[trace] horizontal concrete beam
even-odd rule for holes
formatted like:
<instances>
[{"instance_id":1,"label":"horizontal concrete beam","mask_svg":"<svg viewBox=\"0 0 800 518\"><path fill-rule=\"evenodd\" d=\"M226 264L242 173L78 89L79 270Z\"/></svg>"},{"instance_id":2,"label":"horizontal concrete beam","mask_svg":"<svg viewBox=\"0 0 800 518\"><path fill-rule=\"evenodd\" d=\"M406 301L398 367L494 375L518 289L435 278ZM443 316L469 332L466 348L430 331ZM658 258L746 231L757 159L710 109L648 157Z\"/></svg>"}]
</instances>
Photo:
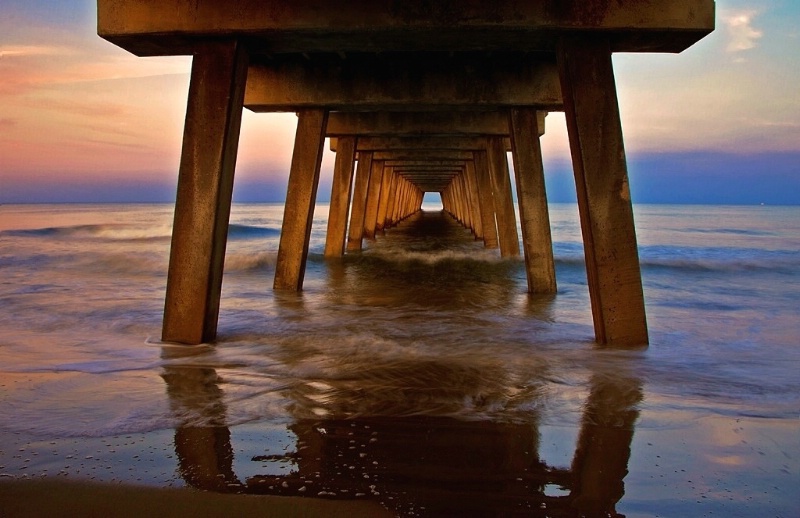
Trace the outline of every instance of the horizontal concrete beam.
<instances>
[{"instance_id":1,"label":"horizontal concrete beam","mask_svg":"<svg viewBox=\"0 0 800 518\"><path fill-rule=\"evenodd\" d=\"M344 60L336 54L284 55L252 62L248 72L245 107L256 112L295 111L308 108L325 108L335 111L429 111L488 110L523 106L552 111L562 110L561 88L555 61L536 54L512 53L453 53L422 53L348 54Z\"/></svg>"},{"instance_id":2,"label":"horizontal concrete beam","mask_svg":"<svg viewBox=\"0 0 800 518\"><path fill-rule=\"evenodd\" d=\"M326 131L328 136L499 136L510 136L508 111L468 111L446 112L437 111L421 112L335 112L330 114ZM544 134L544 125L547 112L538 111L540 136Z\"/></svg>"},{"instance_id":3,"label":"horizontal concrete beam","mask_svg":"<svg viewBox=\"0 0 800 518\"><path fill-rule=\"evenodd\" d=\"M431 166L432 167L465 167L467 162L466 160L385 160L384 163L385 167L397 167L397 168L418 166L423 167Z\"/></svg>"},{"instance_id":4,"label":"horizontal concrete beam","mask_svg":"<svg viewBox=\"0 0 800 518\"><path fill-rule=\"evenodd\" d=\"M400 165L393 168L395 172L414 172L414 171L435 173L440 172L445 173L454 172L459 173L464 170L464 166L438 166L416 165Z\"/></svg>"},{"instance_id":5,"label":"horizontal concrete beam","mask_svg":"<svg viewBox=\"0 0 800 518\"><path fill-rule=\"evenodd\" d=\"M495 50L552 51L560 34L566 31L600 32L610 37L613 51L631 51L680 52L714 29L714 0L540 0L451 1L431 2L427 0L243 0L97 0L98 35L138 55L171 55L192 53L198 41L209 38L244 37L254 52L284 53L289 52L426 51Z\"/></svg>"},{"instance_id":6,"label":"horizontal concrete beam","mask_svg":"<svg viewBox=\"0 0 800 518\"><path fill-rule=\"evenodd\" d=\"M375 160L469 160L473 160L474 156L472 151L444 150L423 150L406 149L400 150L377 151L372 153ZM336 152L336 138L331 139L331 150Z\"/></svg>"},{"instance_id":7,"label":"horizontal concrete beam","mask_svg":"<svg viewBox=\"0 0 800 518\"><path fill-rule=\"evenodd\" d=\"M357 139L357 151L387 151L410 150L419 151L428 150L451 151L470 151L485 150L487 146L487 139L478 137L365 137ZM511 150L510 139L503 139L507 150ZM331 150L336 151L336 140L331 138Z\"/></svg>"}]
</instances>

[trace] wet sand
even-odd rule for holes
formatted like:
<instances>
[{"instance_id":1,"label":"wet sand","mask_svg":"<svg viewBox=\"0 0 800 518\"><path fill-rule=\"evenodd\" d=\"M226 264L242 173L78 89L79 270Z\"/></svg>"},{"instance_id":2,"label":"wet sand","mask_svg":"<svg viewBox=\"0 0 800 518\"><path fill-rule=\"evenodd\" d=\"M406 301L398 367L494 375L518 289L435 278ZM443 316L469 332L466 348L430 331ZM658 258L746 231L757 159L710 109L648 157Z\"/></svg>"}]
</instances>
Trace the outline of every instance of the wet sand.
<instances>
[{"instance_id":1,"label":"wet sand","mask_svg":"<svg viewBox=\"0 0 800 518\"><path fill-rule=\"evenodd\" d=\"M67 480L61 481L49 480L27 481L0 481L0 516L7 518L24 517L28 518L62 516L139 518L144 517L256 516L263 517L313 517L350 518L359 517L370 518L389 517L394 516L375 502L337 501L291 497L248 495L229 495L186 489L163 489L140 486L103 484Z\"/></svg>"}]
</instances>

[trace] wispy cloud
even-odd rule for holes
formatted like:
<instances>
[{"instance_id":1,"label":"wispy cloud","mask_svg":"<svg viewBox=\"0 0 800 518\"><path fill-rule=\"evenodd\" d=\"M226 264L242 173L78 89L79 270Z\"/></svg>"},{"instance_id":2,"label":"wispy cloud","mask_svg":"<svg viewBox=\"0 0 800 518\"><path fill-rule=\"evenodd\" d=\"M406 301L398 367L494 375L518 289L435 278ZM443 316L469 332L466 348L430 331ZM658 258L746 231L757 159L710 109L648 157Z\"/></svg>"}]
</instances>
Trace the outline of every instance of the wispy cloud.
<instances>
[{"instance_id":1,"label":"wispy cloud","mask_svg":"<svg viewBox=\"0 0 800 518\"><path fill-rule=\"evenodd\" d=\"M54 56L74 54L74 50L66 47L62 47L41 45L8 45L4 46L0 46L0 59L9 58L20 58L36 56Z\"/></svg>"},{"instance_id":2,"label":"wispy cloud","mask_svg":"<svg viewBox=\"0 0 800 518\"><path fill-rule=\"evenodd\" d=\"M729 39L726 49L728 53L736 53L755 48L757 41L763 36L763 32L753 26L754 21L759 13L754 10L745 10L743 11L733 11L723 16L722 20L726 28Z\"/></svg>"}]
</instances>

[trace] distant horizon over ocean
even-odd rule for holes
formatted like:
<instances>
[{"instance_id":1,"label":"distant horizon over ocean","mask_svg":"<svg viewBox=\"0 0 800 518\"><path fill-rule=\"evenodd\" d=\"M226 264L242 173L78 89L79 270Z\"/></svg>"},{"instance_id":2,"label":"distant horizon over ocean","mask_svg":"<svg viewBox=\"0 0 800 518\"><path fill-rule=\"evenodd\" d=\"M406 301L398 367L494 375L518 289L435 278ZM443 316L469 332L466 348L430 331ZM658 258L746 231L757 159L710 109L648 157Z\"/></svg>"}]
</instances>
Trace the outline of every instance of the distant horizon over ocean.
<instances>
[{"instance_id":1,"label":"distant horizon over ocean","mask_svg":"<svg viewBox=\"0 0 800 518\"><path fill-rule=\"evenodd\" d=\"M718 151L677 151L673 152L628 153L628 166L632 201L639 204L744 205L800 205L800 152L790 151L743 154ZM177 181L177 164L173 170L108 174L87 180L54 173L34 173L32 181L27 181L24 175L14 175L0 182L0 203L174 203ZM282 203L286 193L288 164L265 164L263 168L248 163L237 167L233 198L237 203ZM576 203L575 183L569 159L565 157L545 157L545 178L548 201L555 203ZM318 202L327 202L330 195L332 154L326 150L318 192ZM41 178L49 178L46 184Z\"/></svg>"}]
</instances>

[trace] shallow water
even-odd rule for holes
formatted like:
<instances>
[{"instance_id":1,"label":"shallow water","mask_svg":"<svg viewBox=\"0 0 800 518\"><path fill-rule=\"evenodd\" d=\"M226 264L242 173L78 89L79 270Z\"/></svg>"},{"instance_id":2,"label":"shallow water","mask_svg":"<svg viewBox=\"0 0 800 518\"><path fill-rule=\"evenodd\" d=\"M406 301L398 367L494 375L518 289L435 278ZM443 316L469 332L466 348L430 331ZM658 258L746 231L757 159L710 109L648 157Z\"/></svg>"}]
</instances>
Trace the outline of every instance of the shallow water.
<instances>
[{"instance_id":1,"label":"shallow water","mask_svg":"<svg viewBox=\"0 0 800 518\"><path fill-rule=\"evenodd\" d=\"M399 515L575 516L580 512L614 512L630 516L798 516L800 507L800 347L800 208L773 207L636 206L636 215L651 344L646 350L618 350L595 347L576 207L553 204L551 214L559 291L555 297L528 296L522 260L503 260L433 208L340 260L323 260L327 206L317 207L304 289L299 295L271 291L282 212L280 205L236 205L233 210L217 344L183 348L159 343L171 221L171 205L0 206L0 356L0 475L11 478L49 476L339 499L373 499Z\"/></svg>"}]
</instances>

